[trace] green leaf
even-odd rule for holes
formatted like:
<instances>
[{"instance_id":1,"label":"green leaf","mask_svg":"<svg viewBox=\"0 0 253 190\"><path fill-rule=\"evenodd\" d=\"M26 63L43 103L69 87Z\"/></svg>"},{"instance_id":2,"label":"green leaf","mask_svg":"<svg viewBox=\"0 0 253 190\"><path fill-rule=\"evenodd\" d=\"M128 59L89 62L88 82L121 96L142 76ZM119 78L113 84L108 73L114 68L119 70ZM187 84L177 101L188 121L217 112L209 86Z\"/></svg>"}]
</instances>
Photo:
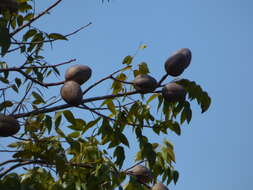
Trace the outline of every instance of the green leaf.
<instances>
[{"instance_id":1,"label":"green leaf","mask_svg":"<svg viewBox=\"0 0 253 190\"><path fill-rule=\"evenodd\" d=\"M55 122L55 126L57 129L60 125L62 118L62 113L64 112L60 111L58 113L57 111L54 117Z\"/></svg>"},{"instance_id":2,"label":"green leaf","mask_svg":"<svg viewBox=\"0 0 253 190\"><path fill-rule=\"evenodd\" d=\"M139 72L142 74L148 74L149 72L149 70L147 64L144 62L143 62L139 64Z\"/></svg>"},{"instance_id":3,"label":"green leaf","mask_svg":"<svg viewBox=\"0 0 253 190\"><path fill-rule=\"evenodd\" d=\"M164 145L161 150L162 150L162 155L165 161L170 164L172 160L174 163L175 161L175 157L173 145L167 140L165 142L164 140Z\"/></svg>"},{"instance_id":4,"label":"green leaf","mask_svg":"<svg viewBox=\"0 0 253 190\"><path fill-rule=\"evenodd\" d=\"M114 153L113 156L116 157L116 160L115 165L116 163L119 167L120 168L121 168L123 164L125 159L125 155L124 148L121 146L117 146L115 150L114 149Z\"/></svg>"},{"instance_id":5,"label":"green leaf","mask_svg":"<svg viewBox=\"0 0 253 190\"><path fill-rule=\"evenodd\" d=\"M45 126L48 130L48 134L50 134L52 127L52 118L50 116L46 115L44 122L44 128Z\"/></svg>"},{"instance_id":6,"label":"green leaf","mask_svg":"<svg viewBox=\"0 0 253 190\"><path fill-rule=\"evenodd\" d=\"M65 139L66 136L62 130L58 127L54 130L57 132L58 135L59 133L60 137L64 137Z\"/></svg>"},{"instance_id":7,"label":"green leaf","mask_svg":"<svg viewBox=\"0 0 253 190\"><path fill-rule=\"evenodd\" d=\"M24 18L24 20L29 21L34 17L34 14L32 13L28 13Z\"/></svg>"},{"instance_id":8,"label":"green leaf","mask_svg":"<svg viewBox=\"0 0 253 190\"><path fill-rule=\"evenodd\" d=\"M129 143L127 137L122 133L118 134L119 136L118 137L123 144L129 147Z\"/></svg>"},{"instance_id":9,"label":"green leaf","mask_svg":"<svg viewBox=\"0 0 253 190\"><path fill-rule=\"evenodd\" d=\"M157 93L153 93L155 94L151 95L147 101L147 105L148 104L153 100L159 96L159 94Z\"/></svg>"},{"instance_id":10,"label":"green leaf","mask_svg":"<svg viewBox=\"0 0 253 190\"><path fill-rule=\"evenodd\" d=\"M21 79L19 78L15 78L15 83L16 83L19 88L22 83Z\"/></svg>"},{"instance_id":11,"label":"green leaf","mask_svg":"<svg viewBox=\"0 0 253 190\"><path fill-rule=\"evenodd\" d=\"M19 91L16 85L12 85L11 87L17 94Z\"/></svg>"},{"instance_id":12,"label":"green leaf","mask_svg":"<svg viewBox=\"0 0 253 190\"><path fill-rule=\"evenodd\" d=\"M186 101L184 104L184 108L181 114L180 124L181 123L182 125L186 119L188 123L190 122L192 115L191 106L190 108L190 103Z\"/></svg>"},{"instance_id":13,"label":"green leaf","mask_svg":"<svg viewBox=\"0 0 253 190\"><path fill-rule=\"evenodd\" d=\"M181 79L177 81L177 83L183 85L188 94L189 99L191 100L196 99L198 103L201 107L202 113L203 113L208 110L209 107L211 103L211 99L208 94L208 93L203 90L200 85L196 84L196 82L194 81L190 81L186 79Z\"/></svg>"},{"instance_id":14,"label":"green leaf","mask_svg":"<svg viewBox=\"0 0 253 190\"><path fill-rule=\"evenodd\" d=\"M50 40L51 39L58 40L68 40L66 37L61 34L57 33L52 33L50 34L49 35Z\"/></svg>"},{"instance_id":15,"label":"green leaf","mask_svg":"<svg viewBox=\"0 0 253 190\"><path fill-rule=\"evenodd\" d=\"M17 20L18 26L24 25L23 24L24 19L22 15L19 15L17 18Z\"/></svg>"},{"instance_id":16,"label":"green leaf","mask_svg":"<svg viewBox=\"0 0 253 190\"><path fill-rule=\"evenodd\" d=\"M13 106L13 103L10 101L5 101L1 103L0 106L0 111L4 109L5 108Z\"/></svg>"},{"instance_id":17,"label":"green leaf","mask_svg":"<svg viewBox=\"0 0 253 190\"><path fill-rule=\"evenodd\" d=\"M175 170L173 172L173 178L174 184L176 184L178 180L179 176L179 172Z\"/></svg>"},{"instance_id":18,"label":"green leaf","mask_svg":"<svg viewBox=\"0 0 253 190\"><path fill-rule=\"evenodd\" d=\"M112 100L110 101L108 101L107 104L108 109L112 112L113 115L116 115L116 111L115 106Z\"/></svg>"},{"instance_id":19,"label":"green leaf","mask_svg":"<svg viewBox=\"0 0 253 190\"><path fill-rule=\"evenodd\" d=\"M70 138L76 138L80 137L80 132L76 131L71 133L67 136Z\"/></svg>"},{"instance_id":20,"label":"green leaf","mask_svg":"<svg viewBox=\"0 0 253 190\"><path fill-rule=\"evenodd\" d=\"M133 57L129 55L127 56L123 59L122 64L130 65L132 63Z\"/></svg>"},{"instance_id":21,"label":"green leaf","mask_svg":"<svg viewBox=\"0 0 253 190\"><path fill-rule=\"evenodd\" d=\"M1 55L4 56L6 54L10 47L11 43L11 38L9 32L9 30L7 28L3 27L1 27L0 30L0 39Z\"/></svg>"},{"instance_id":22,"label":"green leaf","mask_svg":"<svg viewBox=\"0 0 253 190\"><path fill-rule=\"evenodd\" d=\"M0 81L6 84L9 84L9 80L5 78L1 77L0 76Z\"/></svg>"},{"instance_id":23,"label":"green leaf","mask_svg":"<svg viewBox=\"0 0 253 190\"><path fill-rule=\"evenodd\" d=\"M64 111L63 112L64 116L68 121L69 122L73 124L74 126L75 124L75 118L71 111L67 110L66 110Z\"/></svg>"},{"instance_id":24,"label":"green leaf","mask_svg":"<svg viewBox=\"0 0 253 190\"><path fill-rule=\"evenodd\" d=\"M98 121L102 118L100 117L95 120L89 122L84 128L82 132L82 135L84 133L89 129L98 123Z\"/></svg>"},{"instance_id":25,"label":"green leaf","mask_svg":"<svg viewBox=\"0 0 253 190\"><path fill-rule=\"evenodd\" d=\"M32 92L32 94L35 99L36 100L40 102L41 103L45 103L44 99L36 92Z\"/></svg>"},{"instance_id":26,"label":"green leaf","mask_svg":"<svg viewBox=\"0 0 253 190\"><path fill-rule=\"evenodd\" d=\"M36 34L37 34L37 30L33 29L32 29L30 30L29 30L24 34L23 39L25 41L29 40L28 39Z\"/></svg>"},{"instance_id":27,"label":"green leaf","mask_svg":"<svg viewBox=\"0 0 253 190\"><path fill-rule=\"evenodd\" d=\"M158 99L157 112L158 112L164 100L163 96L159 94Z\"/></svg>"}]
</instances>

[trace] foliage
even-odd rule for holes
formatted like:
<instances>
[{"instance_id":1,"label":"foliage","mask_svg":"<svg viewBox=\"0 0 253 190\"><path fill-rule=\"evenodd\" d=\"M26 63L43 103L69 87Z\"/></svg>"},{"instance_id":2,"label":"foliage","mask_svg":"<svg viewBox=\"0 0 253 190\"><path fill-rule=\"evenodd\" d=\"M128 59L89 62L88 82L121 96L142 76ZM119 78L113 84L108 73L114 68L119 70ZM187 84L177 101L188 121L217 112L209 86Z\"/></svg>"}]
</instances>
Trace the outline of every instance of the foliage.
<instances>
[{"instance_id":1,"label":"foliage","mask_svg":"<svg viewBox=\"0 0 253 190\"><path fill-rule=\"evenodd\" d=\"M145 74L149 73L148 65L143 62L139 64L134 63L134 56L128 55L122 61L123 68L98 81L83 91L84 95L105 81L111 81L111 94L88 98L84 98L81 105L76 107L66 104L54 94L47 93L50 87L57 89L57 85L61 85L65 82L45 83L54 75L61 76L59 66L67 64L71 64L75 59L52 65L48 63L42 54L43 50L56 41L61 40L68 40L68 37L89 26L90 23L71 33L66 35L58 33L48 33L41 28L33 27L33 22L41 18L59 4L61 0L55 2L43 12L35 14L34 1L28 0L19 0L18 12L11 12L7 9L2 11L0 15L0 37L1 57L0 68L1 98L0 109L1 113L11 115L18 119L22 129L18 135L12 137L13 141L6 152L10 152L10 159L0 163L0 189L55 190L70 189L82 190L101 189L123 189L127 190L138 189L149 189L151 184L142 184L133 176L128 176L126 172L130 169L123 168L127 158L127 148L133 148L127 136L126 129L130 128L138 143L138 149L135 160L138 164L145 163L151 170L155 181L159 179L168 184L172 182L176 183L179 177L178 171L174 168L175 158L173 145L167 139L162 146L157 142L152 142L145 134L145 129L158 135L173 132L178 135L182 134L180 125L186 122L190 123L192 116L191 101L196 100L203 112L207 111L211 101L210 97L196 82L185 79L177 79L176 82L184 86L187 93L187 100L171 103L165 102L161 93L162 83L166 76L160 82L155 92L142 95L133 89L132 83L128 80L140 74ZM11 67L6 58L8 54L14 57L15 53L24 57L22 63ZM89 120L75 116L82 112L93 113L93 119ZM16 168L24 168L17 173L13 173ZM163 117L158 117L159 113Z\"/></svg>"}]
</instances>

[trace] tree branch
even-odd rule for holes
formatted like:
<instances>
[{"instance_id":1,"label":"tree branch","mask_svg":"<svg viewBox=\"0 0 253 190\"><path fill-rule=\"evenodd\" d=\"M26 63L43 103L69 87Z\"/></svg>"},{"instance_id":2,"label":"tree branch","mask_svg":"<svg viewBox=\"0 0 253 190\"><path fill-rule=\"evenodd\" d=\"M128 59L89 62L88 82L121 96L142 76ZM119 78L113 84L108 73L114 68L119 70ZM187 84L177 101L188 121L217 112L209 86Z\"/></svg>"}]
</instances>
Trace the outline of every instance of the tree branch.
<instances>
[{"instance_id":1,"label":"tree branch","mask_svg":"<svg viewBox=\"0 0 253 190\"><path fill-rule=\"evenodd\" d=\"M27 87L29 88L27 88L25 94L18 104L14 110L13 110L11 115L12 115L18 110L19 106L21 106L25 99L31 89L33 85L33 83L30 83L28 85L30 84L31 85Z\"/></svg>"},{"instance_id":2,"label":"tree branch","mask_svg":"<svg viewBox=\"0 0 253 190\"><path fill-rule=\"evenodd\" d=\"M170 75L166 74L161 78L161 79L158 84L158 86L161 86L162 82Z\"/></svg>"},{"instance_id":3,"label":"tree branch","mask_svg":"<svg viewBox=\"0 0 253 190\"><path fill-rule=\"evenodd\" d=\"M19 72L20 73L26 78L37 84L39 84L39 85L44 87L55 86L59 85L64 84L65 81L63 81L52 83L45 83L40 81L35 78L33 78L21 69L27 69L44 68L49 68L56 67L67 64L71 63L77 60L75 59L71 59L73 60L70 60L66 62L61 63L53 65L36 66L29 66L31 67L22 66L18 68L17 67L7 68L0 69L0 72L11 71Z\"/></svg>"},{"instance_id":4,"label":"tree branch","mask_svg":"<svg viewBox=\"0 0 253 190\"><path fill-rule=\"evenodd\" d=\"M131 82L123 81L116 78L112 76L110 78L114 80L122 83L127 84L133 85L135 83Z\"/></svg>"},{"instance_id":5,"label":"tree branch","mask_svg":"<svg viewBox=\"0 0 253 190\"><path fill-rule=\"evenodd\" d=\"M19 72L19 70L26 69L34 69L47 68L51 68L60 66L71 63L76 61L76 59L71 59L71 60L57 64L53 65L49 65L37 66L27 66L29 67L25 66L18 67L2 68L1 67L0 72L13 71Z\"/></svg>"},{"instance_id":6,"label":"tree branch","mask_svg":"<svg viewBox=\"0 0 253 190\"><path fill-rule=\"evenodd\" d=\"M56 111L67 108L74 107L68 104L64 104L62 105L61 105L49 108L42 110L35 110L30 112L24 113L13 115L13 117L18 118L27 117L33 115L37 115L43 113L47 113ZM130 91L130 92L115 94L108 95L95 97L84 99L82 100L82 104L85 103L96 101L107 99L112 99L117 97L121 97L130 95L139 94L139 91ZM161 93L160 89L159 91L149 92L145 93Z\"/></svg>"},{"instance_id":7,"label":"tree branch","mask_svg":"<svg viewBox=\"0 0 253 190\"><path fill-rule=\"evenodd\" d=\"M47 40L34 42L16 42L18 41L14 42L11 42L11 44L25 45L28 44L34 44L47 43L56 41L59 39L51 39ZM72 32L68 34L63 36L66 38L70 36L75 34L84 29L92 24L90 21L88 24L79 28L73 32ZM19 46L18 49L20 48Z\"/></svg>"},{"instance_id":8,"label":"tree branch","mask_svg":"<svg viewBox=\"0 0 253 190\"><path fill-rule=\"evenodd\" d=\"M22 30L30 25L32 24L30 23L32 23L38 19L42 16L49 12L49 11L58 5L62 0L58 0L49 7L35 17L31 19L28 23L24 24L11 33L10 32L10 36L13 36Z\"/></svg>"},{"instance_id":9,"label":"tree branch","mask_svg":"<svg viewBox=\"0 0 253 190\"><path fill-rule=\"evenodd\" d=\"M96 82L86 89L83 93L83 96L85 94L90 90L102 82L108 79L109 79L115 74L128 68L130 67L128 66L127 66L123 68L118 70L103 78Z\"/></svg>"}]
</instances>

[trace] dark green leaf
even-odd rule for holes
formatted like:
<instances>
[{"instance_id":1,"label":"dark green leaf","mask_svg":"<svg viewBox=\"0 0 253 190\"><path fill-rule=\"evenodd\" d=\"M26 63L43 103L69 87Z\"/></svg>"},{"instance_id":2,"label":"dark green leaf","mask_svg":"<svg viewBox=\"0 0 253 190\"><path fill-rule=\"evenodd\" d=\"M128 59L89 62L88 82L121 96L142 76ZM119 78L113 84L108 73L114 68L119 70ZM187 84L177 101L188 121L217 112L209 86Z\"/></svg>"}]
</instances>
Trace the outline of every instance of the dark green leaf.
<instances>
[{"instance_id":1,"label":"dark green leaf","mask_svg":"<svg viewBox=\"0 0 253 190\"><path fill-rule=\"evenodd\" d=\"M71 111L67 110L63 111L63 113L65 117L68 121L69 122L73 124L74 126L75 124L75 118Z\"/></svg>"},{"instance_id":2,"label":"dark green leaf","mask_svg":"<svg viewBox=\"0 0 253 190\"><path fill-rule=\"evenodd\" d=\"M122 65L123 64L130 65L132 63L133 57L129 55L127 56L123 59Z\"/></svg>"},{"instance_id":3,"label":"dark green leaf","mask_svg":"<svg viewBox=\"0 0 253 190\"><path fill-rule=\"evenodd\" d=\"M35 35L36 33L37 35L37 31L35 29L31 29L30 31L29 29L23 37L23 40L26 41L31 37Z\"/></svg>"},{"instance_id":4,"label":"dark green leaf","mask_svg":"<svg viewBox=\"0 0 253 190\"><path fill-rule=\"evenodd\" d=\"M113 156L116 157L116 160L115 165L116 163L119 167L120 168L121 168L125 159L125 155L124 148L121 146L117 146L115 150L114 151L114 152Z\"/></svg>"},{"instance_id":5,"label":"dark green leaf","mask_svg":"<svg viewBox=\"0 0 253 190\"><path fill-rule=\"evenodd\" d=\"M15 83L16 83L19 88L22 82L20 78L15 78Z\"/></svg>"},{"instance_id":6,"label":"dark green leaf","mask_svg":"<svg viewBox=\"0 0 253 190\"><path fill-rule=\"evenodd\" d=\"M9 49L11 44L11 40L10 36L9 31L7 28L3 27L1 27L0 30L0 39L1 55L4 56L6 54Z\"/></svg>"},{"instance_id":7,"label":"dark green leaf","mask_svg":"<svg viewBox=\"0 0 253 190\"><path fill-rule=\"evenodd\" d=\"M23 24L24 19L22 15L19 15L17 18L17 20L18 26L24 25Z\"/></svg>"},{"instance_id":8,"label":"dark green leaf","mask_svg":"<svg viewBox=\"0 0 253 190\"><path fill-rule=\"evenodd\" d=\"M139 64L139 72L142 74L148 74L149 72L149 70L147 64L144 62L143 62Z\"/></svg>"},{"instance_id":9,"label":"dark green leaf","mask_svg":"<svg viewBox=\"0 0 253 190\"><path fill-rule=\"evenodd\" d=\"M80 132L76 131L71 133L67 136L70 138L76 138L80 137Z\"/></svg>"},{"instance_id":10,"label":"dark green leaf","mask_svg":"<svg viewBox=\"0 0 253 190\"><path fill-rule=\"evenodd\" d=\"M173 172L173 178L174 184L176 184L178 180L179 176L179 172L175 170Z\"/></svg>"},{"instance_id":11,"label":"dark green leaf","mask_svg":"<svg viewBox=\"0 0 253 190\"><path fill-rule=\"evenodd\" d=\"M32 94L35 99L36 100L40 102L41 103L45 103L44 99L36 92L32 92Z\"/></svg>"},{"instance_id":12,"label":"dark green leaf","mask_svg":"<svg viewBox=\"0 0 253 190\"><path fill-rule=\"evenodd\" d=\"M66 37L61 34L57 33L52 33L50 34L49 35L50 40L51 39L58 40L68 40Z\"/></svg>"}]
</instances>

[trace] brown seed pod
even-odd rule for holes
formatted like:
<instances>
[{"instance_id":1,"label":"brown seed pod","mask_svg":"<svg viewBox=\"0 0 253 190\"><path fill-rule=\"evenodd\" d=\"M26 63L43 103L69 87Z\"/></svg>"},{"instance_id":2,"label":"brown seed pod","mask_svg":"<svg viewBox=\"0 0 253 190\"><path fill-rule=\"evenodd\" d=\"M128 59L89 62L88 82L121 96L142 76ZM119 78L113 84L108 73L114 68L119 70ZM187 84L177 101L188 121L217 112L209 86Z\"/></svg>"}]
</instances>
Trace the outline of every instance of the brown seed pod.
<instances>
[{"instance_id":1,"label":"brown seed pod","mask_svg":"<svg viewBox=\"0 0 253 190\"><path fill-rule=\"evenodd\" d=\"M15 134L20 130L20 126L18 122L14 117L2 114L0 114L0 136L2 137L6 137L11 136Z\"/></svg>"},{"instance_id":2,"label":"brown seed pod","mask_svg":"<svg viewBox=\"0 0 253 190\"><path fill-rule=\"evenodd\" d=\"M158 183L157 183L153 186L151 190L169 190L165 185L160 182Z\"/></svg>"},{"instance_id":3,"label":"brown seed pod","mask_svg":"<svg viewBox=\"0 0 253 190\"><path fill-rule=\"evenodd\" d=\"M166 84L162 89L162 94L165 100L169 102L174 102L184 100L186 96L186 92L183 86L180 85L174 82L173 82Z\"/></svg>"},{"instance_id":4,"label":"brown seed pod","mask_svg":"<svg viewBox=\"0 0 253 190\"><path fill-rule=\"evenodd\" d=\"M189 65L190 64L192 55L190 49L186 48L181 48L183 49L180 49L173 54L172 55L172 56L167 59L165 63L165 69L167 73L168 74L172 76L178 76L182 74L183 72Z\"/></svg>"},{"instance_id":5,"label":"brown seed pod","mask_svg":"<svg viewBox=\"0 0 253 190\"><path fill-rule=\"evenodd\" d=\"M148 75L142 74L141 74L137 76L136 77L133 82L134 86L135 89L140 91L142 93L151 92L155 90L157 88L158 84L155 78L152 77Z\"/></svg>"},{"instance_id":6,"label":"brown seed pod","mask_svg":"<svg viewBox=\"0 0 253 190\"><path fill-rule=\"evenodd\" d=\"M62 87L60 92L63 99L69 104L74 106L78 106L82 101L82 92L80 86L77 82L73 81L66 81Z\"/></svg>"},{"instance_id":7,"label":"brown seed pod","mask_svg":"<svg viewBox=\"0 0 253 190\"><path fill-rule=\"evenodd\" d=\"M66 81L70 81L71 80L76 82L80 84L81 85L85 82L91 77L92 71L88 66L84 65L75 65L71 67L66 71L65 75L65 79Z\"/></svg>"},{"instance_id":8,"label":"brown seed pod","mask_svg":"<svg viewBox=\"0 0 253 190\"><path fill-rule=\"evenodd\" d=\"M10 11L11 12L17 12L18 10L18 2L15 0L0 0L0 12L1 14L2 10L6 9Z\"/></svg>"},{"instance_id":9,"label":"brown seed pod","mask_svg":"<svg viewBox=\"0 0 253 190\"><path fill-rule=\"evenodd\" d=\"M150 170L146 167L141 165L136 165L138 166L133 167L131 170L127 171L127 174L134 176L140 181L144 183L147 183L151 181L152 179L152 174Z\"/></svg>"}]
</instances>

